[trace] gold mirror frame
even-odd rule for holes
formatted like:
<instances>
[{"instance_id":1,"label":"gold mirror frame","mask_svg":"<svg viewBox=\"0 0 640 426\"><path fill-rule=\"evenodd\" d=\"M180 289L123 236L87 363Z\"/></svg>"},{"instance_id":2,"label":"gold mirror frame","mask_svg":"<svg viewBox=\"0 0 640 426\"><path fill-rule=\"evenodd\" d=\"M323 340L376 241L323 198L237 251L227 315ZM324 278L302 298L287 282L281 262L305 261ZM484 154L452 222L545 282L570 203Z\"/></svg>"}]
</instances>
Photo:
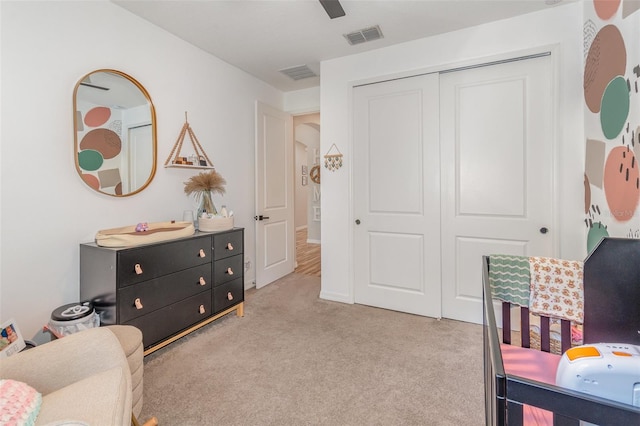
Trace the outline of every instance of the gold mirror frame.
<instances>
[{"instance_id":1,"label":"gold mirror frame","mask_svg":"<svg viewBox=\"0 0 640 426\"><path fill-rule=\"evenodd\" d=\"M138 81L123 72L111 69L100 69L91 72L82 77L76 85L73 94L74 146L75 165L80 178L93 190L113 197L124 197L134 195L147 187L155 176L157 161L157 143L155 110L148 92Z\"/></svg>"}]
</instances>

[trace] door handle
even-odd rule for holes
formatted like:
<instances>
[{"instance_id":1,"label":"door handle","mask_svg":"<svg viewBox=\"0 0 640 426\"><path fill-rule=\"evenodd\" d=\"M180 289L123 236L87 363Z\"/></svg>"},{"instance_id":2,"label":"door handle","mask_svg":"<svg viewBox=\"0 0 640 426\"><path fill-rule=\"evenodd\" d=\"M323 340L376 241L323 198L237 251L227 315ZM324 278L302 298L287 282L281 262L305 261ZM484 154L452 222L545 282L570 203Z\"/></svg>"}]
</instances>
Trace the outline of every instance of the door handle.
<instances>
[{"instance_id":1,"label":"door handle","mask_svg":"<svg viewBox=\"0 0 640 426\"><path fill-rule=\"evenodd\" d=\"M361 223L360 219L356 219L355 221L356 225L359 225Z\"/></svg>"},{"instance_id":2,"label":"door handle","mask_svg":"<svg viewBox=\"0 0 640 426\"><path fill-rule=\"evenodd\" d=\"M541 228L540 229L540 233L545 234L548 232L548 228L544 227L543 227Z\"/></svg>"},{"instance_id":3,"label":"door handle","mask_svg":"<svg viewBox=\"0 0 640 426\"><path fill-rule=\"evenodd\" d=\"M254 216L254 219L258 221L266 220L270 218L267 216L260 215L258 216Z\"/></svg>"}]
</instances>

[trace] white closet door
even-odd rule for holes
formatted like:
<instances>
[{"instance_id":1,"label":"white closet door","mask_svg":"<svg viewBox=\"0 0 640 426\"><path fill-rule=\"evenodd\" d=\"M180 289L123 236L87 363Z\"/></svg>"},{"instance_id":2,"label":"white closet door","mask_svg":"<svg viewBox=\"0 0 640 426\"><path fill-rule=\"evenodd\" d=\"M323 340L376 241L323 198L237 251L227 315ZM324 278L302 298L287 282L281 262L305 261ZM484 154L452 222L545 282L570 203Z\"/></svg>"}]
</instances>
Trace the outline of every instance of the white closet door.
<instances>
[{"instance_id":1,"label":"white closet door","mask_svg":"<svg viewBox=\"0 0 640 426\"><path fill-rule=\"evenodd\" d=\"M442 182L442 313L444 317L478 323L482 320L481 256L494 253L551 256L554 248L553 205L553 91L551 57L545 56L537 58L441 74L440 110Z\"/></svg>"},{"instance_id":2,"label":"white closet door","mask_svg":"<svg viewBox=\"0 0 640 426\"><path fill-rule=\"evenodd\" d=\"M354 88L354 150L353 201L354 223L354 296L357 303L433 317L440 317L440 210L439 205L440 181L438 134L438 74L421 76L358 87Z\"/></svg>"}]
</instances>

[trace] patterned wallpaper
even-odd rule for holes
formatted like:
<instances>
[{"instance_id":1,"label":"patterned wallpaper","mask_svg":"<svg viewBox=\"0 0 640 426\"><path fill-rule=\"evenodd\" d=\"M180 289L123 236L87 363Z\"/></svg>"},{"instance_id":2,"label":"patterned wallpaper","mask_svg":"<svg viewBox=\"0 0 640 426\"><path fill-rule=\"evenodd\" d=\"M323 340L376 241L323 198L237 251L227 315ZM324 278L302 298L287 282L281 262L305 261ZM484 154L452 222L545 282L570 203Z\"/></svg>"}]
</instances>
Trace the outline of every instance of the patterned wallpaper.
<instances>
[{"instance_id":1,"label":"patterned wallpaper","mask_svg":"<svg viewBox=\"0 0 640 426\"><path fill-rule=\"evenodd\" d=\"M640 166L638 162L640 155L640 0L586 0L584 5L584 90L586 147L585 180L585 223L587 230L587 246L589 253L603 236L640 238Z\"/></svg>"}]
</instances>

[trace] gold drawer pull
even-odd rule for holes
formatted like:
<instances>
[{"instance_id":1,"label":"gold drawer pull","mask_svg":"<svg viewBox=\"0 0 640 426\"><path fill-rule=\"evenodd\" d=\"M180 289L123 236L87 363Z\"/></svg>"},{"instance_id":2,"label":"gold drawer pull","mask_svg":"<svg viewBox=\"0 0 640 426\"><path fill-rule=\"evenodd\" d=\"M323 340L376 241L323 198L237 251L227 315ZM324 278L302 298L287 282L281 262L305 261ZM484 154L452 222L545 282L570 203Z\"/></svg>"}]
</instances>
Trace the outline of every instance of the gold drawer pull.
<instances>
[{"instance_id":1,"label":"gold drawer pull","mask_svg":"<svg viewBox=\"0 0 640 426\"><path fill-rule=\"evenodd\" d=\"M136 309L141 310L139 309L143 309L143 306L141 302L140 298L136 298L134 302Z\"/></svg>"},{"instance_id":2,"label":"gold drawer pull","mask_svg":"<svg viewBox=\"0 0 640 426\"><path fill-rule=\"evenodd\" d=\"M205 281L204 277L200 277L199 282L201 286L202 286L206 285L206 281Z\"/></svg>"},{"instance_id":3,"label":"gold drawer pull","mask_svg":"<svg viewBox=\"0 0 640 426\"><path fill-rule=\"evenodd\" d=\"M231 251L235 249L234 248L232 244L230 243L232 242L228 242L227 246L227 250Z\"/></svg>"},{"instance_id":4,"label":"gold drawer pull","mask_svg":"<svg viewBox=\"0 0 640 426\"><path fill-rule=\"evenodd\" d=\"M204 249L200 249L199 253L199 257L202 258L206 257L206 253L205 253Z\"/></svg>"},{"instance_id":5,"label":"gold drawer pull","mask_svg":"<svg viewBox=\"0 0 640 426\"><path fill-rule=\"evenodd\" d=\"M199 310L200 314L204 314L205 313L205 309L204 305L200 305Z\"/></svg>"},{"instance_id":6,"label":"gold drawer pull","mask_svg":"<svg viewBox=\"0 0 640 426\"><path fill-rule=\"evenodd\" d=\"M233 296L231 292L228 292L227 297L229 301L232 301L233 300Z\"/></svg>"},{"instance_id":7,"label":"gold drawer pull","mask_svg":"<svg viewBox=\"0 0 640 426\"><path fill-rule=\"evenodd\" d=\"M143 272L141 265L138 263L134 265L135 272L137 275L141 275Z\"/></svg>"},{"instance_id":8,"label":"gold drawer pull","mask_svg":"<svg viewBox=\"0 0 640 426\"><path fill-rule=\"evenodd\" d=\"M227 272L228 275L234 275L234 273L231 267L228 267Z\"/></svg>"}]
</instances>

